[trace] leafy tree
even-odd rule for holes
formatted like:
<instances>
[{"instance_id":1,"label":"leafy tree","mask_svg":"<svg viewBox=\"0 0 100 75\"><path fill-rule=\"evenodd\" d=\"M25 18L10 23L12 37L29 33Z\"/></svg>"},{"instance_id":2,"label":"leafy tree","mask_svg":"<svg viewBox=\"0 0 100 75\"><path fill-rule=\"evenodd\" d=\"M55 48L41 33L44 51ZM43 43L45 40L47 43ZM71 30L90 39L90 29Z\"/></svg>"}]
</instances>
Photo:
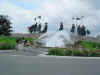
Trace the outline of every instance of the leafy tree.
<instances>
[{"instance_id":1,"label":"leafy tree","mask_svg":"<svg viewBox=\"0 0 100 75\"><path fill-rule=\"evenodd\" d=\"M80 31L81 35L82 36L86 36L86 27L83 25L81 28L81 33Z\"/></svg>"},{"instance_id":2,"label":"leafy tree","mask_svg":"<svg viewBox=\"0 0 100 75\"><path fill-rule=\"evenodd\" d=\"M64 29L63 25L63 21L62 23L61 21L59 31L62 31Z\"/></svg>"},{"instance_id":3,"label":"leafy tree","mask_svg":"<svg viewBox=\"0 0 100 75\"><path fill-rule=\"evenodd\" d=\"M87 35L90 35L91 34L90 30L86 29L88 30L86 31Z\"/></svg>"},{"instance_id":4,"label":"leafy tree","mask_svg":"<svg viewBox=\"0 0 100 75\"><path fill-rule=\"evenodd\" d=\"M81 33L81 28L80 24L77 28L77 33L80 37Z\"/></svg>"},{"instance_id":5,"label":"leafy tree","mask_svg":"<svg viewBox=\"0 0 100 75\"><path fill-rule=\"evenodd\" d=\"M39 32L40 34L41 30L41 26L42 26L40 22L40 21L42 18L42 16L38 16L34 18L34 22L35 22L32 26L28 27L29 32L32 33ZM39 22L36 21L39 20Z\"/></svg>"},{"instance_id":6,"label":"leafy tree","mask_svg":"<svg viewBox=\"0 0 100 75\"><path fill-rule=\"evenodd\" d=\"M11 21L10 21L8 16L2 15L0 15L0 35L4 35L7 36L11 35L12 30L10 29L12 28L11 25Z\"/></svg>"},{"instance_id":7,"label":"leafy tree","mask_svg":"<svg viewBox=\"0 0 100 75\"><path fill-rule=\"evenodd\" d=\"M40 34L41 32L41 27L42 27L41 23L40 23L37 28L37 30Z\"/></svg>"},{"instance_id":8,"label":"leafy tree","mask_svg":"<svg viewBox=\"0 0 100 75\"><path fill-rule=\"evenodd\" d=\"M33 25L29 27L28 28L29 32L32 33L33 33L34 27L34 25Z\"/></svg>"},{"instance_id":9,"label":"leafy tree","mask_svg":"<svg viewBox=\"0 0 100 75\"><path fill-rule=\"evenodd\" d=\"M34 25L33 31L36 32L37 32L37 23L35 24Z\"/></svg>"},{"instance_id":10,"label":"leafy tree","mask_svg":"<svg viewBox=\"0 0 100 75\"><path fill-rule=\"evenodd\" d=\"M42 33L46 33L48 29L48 23L46 21L45 26L42 32Z\"/></svg>"},{"instance_id":11,"label":"leafy tree","mask_svg":"<svg viewBox=\"0 0 100 75\"><path fill-rule=\"evenodd\" d=\"M35 24L31 25L33 26L28 27L28 31L31 33L39 31L38 30L37 23Z\"/></svg>"},{"instance_id":12,"label":"leafy tree","mask_svg":"<svg viewBox=\"0 0 100 75\"><path fill-rule=\"evenodd\" d=\"M71 32L74 33L75 33L75 24L72 24Z\"/></svg>"},{"instance_id":13,"label":"leafy tree","mask_svg":"<svg viewBox=\"0 0 100 75\"><path fill-rule=\"evenodd\" d=\"M77 34L82 37L83 40L83 37L90 34L90 31L87 29L86 28L83 24L82 26L79 25L77 29Z\"/></svg>"}]
</instances>

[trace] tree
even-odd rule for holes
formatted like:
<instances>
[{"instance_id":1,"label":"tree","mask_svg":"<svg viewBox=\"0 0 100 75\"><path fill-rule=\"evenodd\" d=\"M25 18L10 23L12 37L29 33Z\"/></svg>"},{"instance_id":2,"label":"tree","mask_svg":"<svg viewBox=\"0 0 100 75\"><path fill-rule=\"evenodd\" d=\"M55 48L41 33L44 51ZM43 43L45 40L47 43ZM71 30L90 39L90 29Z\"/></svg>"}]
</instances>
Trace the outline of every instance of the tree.
<instances>
[{"instance_id":1,"label":"tree","mask_svg":"<svg viewBox=\"0 0 100 75\"><path fill-rule=\"evenodd\" d=\"M61 21L59 31L62 31L64 29L63 25L63 21L62 23Z\"/></svg>"},{"instance_id":2,"label":"tree","mask_svg":"<svg viewBox=\"0 0 100 75\"><path fill-rule=\"evenodd\" d=\"M86 36L86 27L83 25L81 28L81 36Z\"/></svg>"},{"instance_id":3,"label":"tree","mask_svg":"<svg viewBox=\"0 0 100 75\"><path fill-rule=\"evenodd\" d=\"M77 33L80 37L81 33L81 27L82 26L78 25L77 29Z\"/></svg>"},{"instance_id":4,"label":"tree","mask_svg":"<svg viewBox=\"0 0 100 75\"><path fill-rule=\"evenodd\" d=\"M10 29L12 28L11 25L12 24L10 20L9 21L9 17L4 15L0 15L0 35L3 35L7 36L11 35L12 30Z\"/></svg>"},{"instance_id":5,"label":"tree","mask_svg":"<svg viewBox=\"0 0 100 75\"><path fill-rule=\"evenodd\" d=\"M35 25L34 23L34 30L32 31L37 32L37 23L38 25L37 21Z\"/></svg>"},{"instance_id":6,"label":"tree","mask_svg":"<svg viewBox=\"0 0 100 75\"><path fill-rule=\"evenodd\" d=\"M48 23L46 21L45 26L42 32L42 33L46 33L48 29Z\"/></svg>"},{"instance_id":7,"label":"tree","mask_svg":"<svg viewBox=\"0 0 100 75\"><path fill-rule=\"evenodd\" d=\"M33 25L29 27L28 28L29 32L32 34L34 30L34 25Z\"/></svg>"},{"instance_id":8,"label":"tree","mask_svg":"<svg viewBox=\"0 0 100 75\"><path fill-rule=\"evenodd\" d=\"M71 32L74 33L75 33L75 24L72 24Z\"/></svg>"},{"instance_id":9,"label":"tree","mask_svg":"<svg viewBox=\"0 0 100 75\"><path fill-rule=\"evenodd\" d=\"M28 30L32 35L33 32L37 32L38 30L37 24L38 23L34 24L29 27L28 26Z\"/></svg>"},{"instance_id":10,"label":"tree","mask_svg":"<svg viewBox=\"0 0 100 75\"><path fill-rule=\"evenodd\" d=\"M81 39L85 38L83 37L90 34L90 31L87 29L86 28L83 24L82 26L79 25L77 29L77 33L81 38Z\"/></svg>"},{"instance_id":11,"label":"tree","mask_svg":"<svg viewBox=\"0 0 100 75\"><path fill-rule=\"evenodd\" d=\"M34 33L39 32L40 34L42 25L40 21L42 18L42 16L38 16L34 18L34 24L29 27L28 26L28 30L30 33ZM37 21L38 19L39 21L40 22Z\"/></svg>"},{"instance_id":12,"label":"tree","mask_svg":"<svg viewBox=\"0 0 100 75\"><path fill-rule=\"evenodd\" d=\"M37 28L37 30L40 34L41 32L41 27L42 27L41 23L40 23Z\"/></svg>"},{"instance_id":13,"label":"tree","mask_svg":"<svg viewBox=\"0 0 100 75\"><path fill-rule=\"evenodd\" d=\"M91 34L90 30L86 29L88 30L86 31L87 35L90 35Z\"/></svg>"}]
</instances>

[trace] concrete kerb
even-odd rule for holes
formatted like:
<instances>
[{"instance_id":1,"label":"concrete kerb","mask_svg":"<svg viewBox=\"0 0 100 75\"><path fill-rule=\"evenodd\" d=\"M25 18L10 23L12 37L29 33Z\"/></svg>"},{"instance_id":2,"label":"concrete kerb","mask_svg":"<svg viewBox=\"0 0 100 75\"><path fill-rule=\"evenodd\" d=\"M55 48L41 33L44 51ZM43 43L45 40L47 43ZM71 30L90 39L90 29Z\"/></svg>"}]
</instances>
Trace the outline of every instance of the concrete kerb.
<instances>
[{"instance_id":1,"label":"concrete kerb","mask_svg":"<svg viewBox=\"0 0 100 75\"><path fill-rule=\"evenodd\" d=\"M47 58L52 58L63 59L63 58L66 59L80 59L78 60L82 59L85 60L83 59L88 60L90 59L91 60L99 59L100 61L100 57L86 57L74 56L57 56L47 55L41 54L37 56Z\"/></svg>"}]
</instances>

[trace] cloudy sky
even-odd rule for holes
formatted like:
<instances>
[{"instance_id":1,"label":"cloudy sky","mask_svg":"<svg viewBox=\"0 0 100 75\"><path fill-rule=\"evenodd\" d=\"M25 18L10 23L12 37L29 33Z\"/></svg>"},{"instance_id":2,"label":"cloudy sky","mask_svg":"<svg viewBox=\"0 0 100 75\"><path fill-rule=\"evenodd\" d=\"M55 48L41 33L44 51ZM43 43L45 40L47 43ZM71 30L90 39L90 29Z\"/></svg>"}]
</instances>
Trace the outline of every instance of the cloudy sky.
<instances>
[{"instance_id":1,"label":"cloudy sky","mask_svg":"<svg viewBox=\"0 0 100 75\"><path fill-rule=\"evenodd\" d=\"M33 20L35 16L37 16L41 15L42 17L42 21L44 22L48 22L49 24L49 31L56 31L59 23L62 22L64 22L64 26L66 31L68 31L70 29L72 22L73 24L72 17L76 17L85 16L83 20L80 22L78 23L84 24L88 27L87 28L91 30L92 34L92 35L97 34L99 34L100 32L100 20L99 22L100 18L100 5L99 7L100 0L0 0L0 14L9 15L11 20L13 24L12 23L13 29L13 31L17 33L24 33L28 32L27 29L28 26L33 25L31 24L35 21Z\"/></svg>"}]
</instances>

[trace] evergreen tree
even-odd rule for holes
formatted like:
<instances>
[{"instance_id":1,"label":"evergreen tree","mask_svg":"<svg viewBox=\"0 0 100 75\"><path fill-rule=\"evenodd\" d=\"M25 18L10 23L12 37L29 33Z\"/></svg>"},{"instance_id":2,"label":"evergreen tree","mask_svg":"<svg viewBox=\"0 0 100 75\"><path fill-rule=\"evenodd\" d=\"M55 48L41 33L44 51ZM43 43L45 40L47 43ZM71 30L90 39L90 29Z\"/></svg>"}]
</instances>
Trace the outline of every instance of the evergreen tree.
<instances>
[{"instance_id":1,"label":"evergreen tree","mask_svg":"<svg viewBox=\"0 0 100 75\"><path fill-rule=\"evenodd\" d=\"M0 15L0 35L4 35L7 36L11 35L12 30L10 29L12 28L11 25L11 21L10 21L8 16L2 15Z\"/></svg>"}]
</instances>

